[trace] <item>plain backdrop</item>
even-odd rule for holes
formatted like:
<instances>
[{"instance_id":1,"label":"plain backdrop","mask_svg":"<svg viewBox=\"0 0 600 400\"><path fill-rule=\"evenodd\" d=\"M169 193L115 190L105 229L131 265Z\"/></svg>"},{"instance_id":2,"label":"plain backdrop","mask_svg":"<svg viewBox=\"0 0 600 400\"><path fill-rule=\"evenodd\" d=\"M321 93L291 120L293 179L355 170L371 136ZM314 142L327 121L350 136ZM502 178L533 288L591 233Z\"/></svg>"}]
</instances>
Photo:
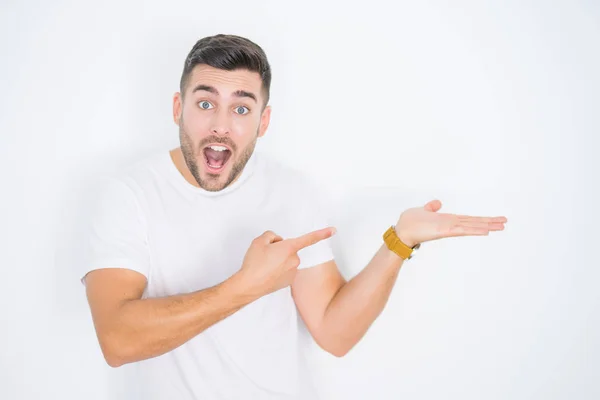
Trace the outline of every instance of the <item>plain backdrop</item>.
<instances>
[{"instance_id":1,"label":"plain backdrop","mask_svg":"<svg viewBox=\"0 0 600 400\"><path fill-rule=\"evenodd\" d=\"M406 208L420 206L437 197L444 204L440 212L508 217L505 231L485 237L452 238L426 243L414 259L404 264L388 305L364 338L345 358L335 358L313 346L305 335L307 350L323 399L600 399L600 276L599 247L600 5L593 1L423 1L419 2L235 1L2 1L0 11L0 237L2 274L0 280L0 399L116 399L123 393L125 368L112 369L105 364L98 346L79 275L80 249L94 178L155 152L178 146L178 130L171 117L172 95L176 92L185 56L199 37L221 33L244 35L264 47L272 66L272 124L258 148L315 177L338 232L334 242L337 263L347 279L361 271L381 244L381 235Z\"/></svg>"}]
</instances>

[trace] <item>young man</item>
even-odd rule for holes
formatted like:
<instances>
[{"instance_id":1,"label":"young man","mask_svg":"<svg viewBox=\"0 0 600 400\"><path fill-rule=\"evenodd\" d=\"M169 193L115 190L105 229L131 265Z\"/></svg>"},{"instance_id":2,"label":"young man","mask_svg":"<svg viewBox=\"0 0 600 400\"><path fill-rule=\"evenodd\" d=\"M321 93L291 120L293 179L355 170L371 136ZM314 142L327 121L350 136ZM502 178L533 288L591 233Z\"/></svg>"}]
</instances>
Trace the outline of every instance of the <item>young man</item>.
<instances>
[{"instance_id":1,"label":"young man","mask_svg":"<svg viewBox=\"0 0 600 400\"><path fill-rule=\"evenodd\" d=\"M199 40L186 58L179 91L173 98L173 117L179 127L180 147L139 162L108 182L100 198L90 231L90 258L83 278L100 346L108 364L115 367L134 362L140 379L135 384L143 399L288 399L313 398L299 377L298 312L318 346L334 355L343 356L360 340L385 305L402 263L420 243L445 237L468 235L486 235L491 231L503 229L506 218L471 217L437 213L442 204L437 199L422 207L407 209L383 236L382 245L367 266L347 283L338 271L328 240L334 232L319 209L314 185L300 174L253 150L268 128L271 110L268 105L271 71L263 49L245 38L229 35L217 35Z\"/></svg>"}]
</instances>

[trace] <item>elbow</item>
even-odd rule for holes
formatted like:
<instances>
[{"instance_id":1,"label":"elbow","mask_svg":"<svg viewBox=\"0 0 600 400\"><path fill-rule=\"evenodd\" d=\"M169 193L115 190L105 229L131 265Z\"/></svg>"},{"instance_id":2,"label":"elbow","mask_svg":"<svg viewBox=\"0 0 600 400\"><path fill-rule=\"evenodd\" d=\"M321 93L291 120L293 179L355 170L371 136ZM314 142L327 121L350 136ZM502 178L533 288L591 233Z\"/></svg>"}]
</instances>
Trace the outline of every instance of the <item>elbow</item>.
<instances>
[{"instance_id":1,"label":"elbow","mask_svg":"<svg viewBox=\"0 0 600 400\"><path fill-rule=\"evenodd\" d=\"M336 345L338 346L330 346L326 351L330 354L338 358L341 358L347 355L352 348L354 346L343 346L340 344Z\"/></svg>"},{"instance_id":2,"label":"elbow","mask_svg":"<svg viewBox=\"0 0 600 400\"><path fill-rule=\"evenodd\" d=\"M356 343L350 337L346 337L338 331L332 331L321 326L320 329L313 330L312 335L317 345L326 352L338 358L346 356Z\"/></svg>"},{"instance_id":3,"label":"elbow","mask_svg":"<svg viewBox=\"0 0 600 400\"><path fill-rule=\"evenodd\" d=\"M317 341L318 346L328 353L338 358L341 358L348 354L352 347L353 346L347 346L342 343L338 340L335 340L328 343Z\"/></svg>"},{"instance_id":4,"label":"elbow","mask_svg":"<svg viewBox=\"0 0 600 400\"><path fill-rule=\"evenodd\" d=\"M106 362L109 366L113 368L117 368L127 363L128 358L124 347L118 339L113 337L112 338L104 337L99 340L102 353Z\"/></svg>"},{"instance_id":5,"label":"elbow","mask_svg":"<svg viewBox=\"0 0 600 400\"><path fill-rule=\"evenodd\" d=\"M341 358L345 356L348 352L348 350L343 350L335 349L337 350L332 350L328 351L328 353L338 358Z\"/></svg>"},{"instance_id":6,"label":"elbow","mask_svg":"<svg viewBox=\"0 0 600 400\"><path fill-rule=\"evenodd\" d=\"M109 366L113 368L117 368L122 366L126 364L127 362L124 357L117 352L113 351L105 351L107 352L103 352L104 358L106 362Z\"/></svg>"},{"instance_id":7,"label":"elbow","mask_svg":"<svg viewBox=\"0 0 600 400\"><path fill-rule=\"evenodd\" d=\"M105 360L108 365L113 368L117 368L125 364L127 364L126 363L123 356L119 354L119 352L113 349L107 350L109 349L103 349L102 352Z\"/></svg>"},{"instance_id":8,"label":"elbow","mask_svg":"<svg viewBox=\"0 0 600 400\"><path fill-rule=\"evenodd\" d=\"M117 368L125 364L120 358L114 355L105 353L104 356L106 362L109 366L113 368Z\"/></svg>"}]
</instances>

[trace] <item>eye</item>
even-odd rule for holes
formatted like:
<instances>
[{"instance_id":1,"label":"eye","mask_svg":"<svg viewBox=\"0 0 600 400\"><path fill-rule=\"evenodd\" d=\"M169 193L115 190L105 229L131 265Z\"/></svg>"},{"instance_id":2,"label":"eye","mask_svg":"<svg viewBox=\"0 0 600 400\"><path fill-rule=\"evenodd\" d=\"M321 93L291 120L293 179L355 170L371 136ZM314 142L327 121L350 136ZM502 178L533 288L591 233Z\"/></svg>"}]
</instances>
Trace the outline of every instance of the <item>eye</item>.
<instances>
[{"instance_id":1,"label":"eye","mask_svg":"<svg viewBox=\"0 0 600 400\"><path fill-rule=\"evenodd\" d=\"M241 115L244 115L250 112L250 111L247 107L243 106L238 106L237 108L236 106L235 112Z\"/></svg>"},{"instance_id":2,"label":"eye","mask_svg":"<svg viewBox=\"0 0 600 400\"><path fill-rule=\"evenodd\" d=\"M213 107L211 103L207 101L200 101L198 104L201 109L207 110Z\"/></svg>"}]
</instances>

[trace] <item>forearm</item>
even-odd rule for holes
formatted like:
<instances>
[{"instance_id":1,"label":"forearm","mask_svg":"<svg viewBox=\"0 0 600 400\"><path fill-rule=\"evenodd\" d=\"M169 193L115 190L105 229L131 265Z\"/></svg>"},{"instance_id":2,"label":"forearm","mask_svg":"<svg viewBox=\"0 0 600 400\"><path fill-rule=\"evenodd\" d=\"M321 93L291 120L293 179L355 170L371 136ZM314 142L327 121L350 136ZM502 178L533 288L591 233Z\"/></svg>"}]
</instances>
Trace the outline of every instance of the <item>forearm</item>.
<instances>
[{"instance_id":1,"label":"forearm","mask_svg":"<svg viewBox=\"0 0 600 400\"><path fill-rule=\"evenodd\" d=\"M341 356L347 353L364 335L375 319L379 316L388 300L403 261L399 256L392 252L383 244L365 268L341 288L333 298L326 309L321 327L322 336L327 339L333 354Z\"/></svg>"},{"instance_id":2,"label":"forearm","mask_svg":"<svg viewBox=\"0 0 600 400\"><path fill-rule=\"evenodd\" d=\"M235 275L222 283L212 287L192 293L165 297L125 301L119 308L110 326L100 340L107 362L113 367L158 356L178 347L214 324L232 314L256 299L244 294L244 289L239 278Z\"/></svg>"}]
</instances>

